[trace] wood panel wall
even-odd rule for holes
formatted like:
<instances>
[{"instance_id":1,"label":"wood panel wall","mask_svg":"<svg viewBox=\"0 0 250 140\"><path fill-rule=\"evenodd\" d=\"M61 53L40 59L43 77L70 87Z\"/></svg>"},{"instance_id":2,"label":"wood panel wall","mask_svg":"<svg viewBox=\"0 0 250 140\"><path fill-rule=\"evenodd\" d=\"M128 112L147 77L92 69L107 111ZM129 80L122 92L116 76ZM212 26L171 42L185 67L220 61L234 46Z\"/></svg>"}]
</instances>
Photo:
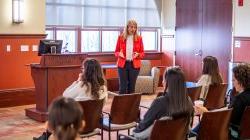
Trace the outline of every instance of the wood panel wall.
<instances>
[{"instance_id":1,"label":"wood panel wall","mask_svg":"<svg viewBox=\"0 0 250 140\"><path fill-rule=\"evenodd\" d=\"M250 49L250 37L234 37L233 53L233 61L236 62L245 62L250 63L250 57L249 53ZM235 41L236 42L237 40L240 44L240 47L236 47Z\"/></svg>"},{"instance_id":2,"label":"wood panel wall","mask_svg":"<svg viewBox=\"0 0 250 140\"><path fill-rule=\"evenodd\" d=\"M46 38L44 37L46 36L42 34L36 35L29 35L23 34L25 35L0 35L0 64L1 68L0 73L0 90L7 89L23 88L28 87L34 87L32 79L30 75L30 68L25 65L32 63L37 63L40 61L40 57L37 56L37 51L32 51L32 46L34 45L38 45L40 39ZM30 50L26 51L21 52L21 45L27 45L29 49ZM8 53L7 50L7 45L10 45L10 50Z\"/></svg>"},{"instance_id":3,"label":"wood panel wall","mask_svg":"<svg viewBox=\"0 0 250 140\"><path fill-rule=\"evenodd\" d=\"M34 88L34 84L31 76L30 67L28 64L33 63L40 63L40 56L37 56L37 51L33 51L32 48L33 45L39 45L39 40L44 39L46 35L42 34L0 34L0 95L0 107L16 106L17 105L34 104L34 94L35 96ZM173 60L172 53L167 48L171 46L162 46L162 53L148 52L147 51L145 59L151 60L153 66L168 66L173 64ZM104 63L112 63L112 64L116 63L116 59L112 53L103 55L97 54L89 54L88 58L89 57L95 58ZM106 78L115 79L117 78L117 71L111 69L106 72L107 73ZM21 51L21 45L27 45L29 49L28 51ZM7 45L10 45L10 50L11 51L7 52Z\"/></svg>"}]
</instances>

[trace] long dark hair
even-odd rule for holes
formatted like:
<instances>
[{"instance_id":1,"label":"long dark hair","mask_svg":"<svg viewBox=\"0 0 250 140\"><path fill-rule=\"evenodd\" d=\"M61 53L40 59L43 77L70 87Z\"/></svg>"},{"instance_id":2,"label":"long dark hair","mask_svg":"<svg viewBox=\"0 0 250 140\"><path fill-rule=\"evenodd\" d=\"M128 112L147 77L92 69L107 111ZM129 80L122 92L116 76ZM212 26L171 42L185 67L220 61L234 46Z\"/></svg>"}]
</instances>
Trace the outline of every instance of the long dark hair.
<instances>
[{"instance_id":1,"label":"long dark hair","mask_svg":"<svg viewBox=\"0 0 250 140\"><path fill-rule=\"evenodd\" d=\"M193 106L186 92L186 86L184 74L180 67L178 67L174 66L176 67L171 67L167 68L164 75L165 81L165 87L164 91L166 94L168 104L167 109L169 114L167 115L171 116L176 117L174 116L190 115L190 117L193 112Z\"/></svg>"},{"instance_id":2,"label":"long dark hair","mask_svg":"<svg viewBox=\"0 0 250 140\"><path fill-rule=\"evenodd\" d=\"M219 84L223 82L222 78L219 72L219 68L217 58L216 58L212 56L206 56L203 60L203 65L202 74L207 74L211 76L211 84Z\"/></svg>"},{"instance_id":3,"label":"long dark hair","mask_svg":"<svg viewBox=\"0 0 250 140\"><path fill-rule=\"evenodd\" d=\"M81 128L82 127L83 111L81 107L74 99L62 97L58 97L52 102L49 108L48 119L48 123L49 129L51 129L52 130L54 134L53 135L59 140L75 140L76 136L77 136L78 132Z\"/></svg>"},{"instance_id":4,"label":"long dark hair","mask_svg":"<svg viewBox=\"0 0 250 140\"><path fill-rule=\"evenodd\" d=\"M98 99L100 95L99 96L99 91L102 85L103 86L105 84L105 80L104 78L102 69L100 64L97 60L93 59L86 59L83 63L83 67L84 69L82 77L83 84L86 85L87 85L88 89L86 90L91 90L91 92L92 96L97 99ZM90 82L90 86L89 84ZM91 86L91 89L90 88Z\"/></svg>"}]
</instances>

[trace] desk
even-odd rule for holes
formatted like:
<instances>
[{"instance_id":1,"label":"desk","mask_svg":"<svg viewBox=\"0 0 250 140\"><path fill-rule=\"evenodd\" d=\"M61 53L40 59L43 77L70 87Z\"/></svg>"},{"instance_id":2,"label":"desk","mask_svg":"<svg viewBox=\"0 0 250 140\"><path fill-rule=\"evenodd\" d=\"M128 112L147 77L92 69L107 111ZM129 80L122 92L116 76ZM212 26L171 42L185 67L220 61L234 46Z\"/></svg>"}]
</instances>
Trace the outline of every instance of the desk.
<instances>
[{"instance_id":1,"label":"desk","mask_svg":"<svg viewBox=\"0 0 250 140\"><path fill-rule=\"evenodd\" d=\"M117 65L115 64L101 64L102 70L103 68L104 75L106 75L106 70L109 69L117 69Z\"/></svg>"},{"instance_id":2,"label":"desk","mask_svg":"<svg viewBox=\"0 0 250 140\"><path fill-rule=\"evenodd\" d=\"M107 80L107 86L109 91L118 91L119 89L119 82L118 78L110 78L105 80ZM115 64L101 64L101 66L103 70L104 75L106 75L106 70L109 69L117 69L117 65Z\"/></svg>"}]
</instances>

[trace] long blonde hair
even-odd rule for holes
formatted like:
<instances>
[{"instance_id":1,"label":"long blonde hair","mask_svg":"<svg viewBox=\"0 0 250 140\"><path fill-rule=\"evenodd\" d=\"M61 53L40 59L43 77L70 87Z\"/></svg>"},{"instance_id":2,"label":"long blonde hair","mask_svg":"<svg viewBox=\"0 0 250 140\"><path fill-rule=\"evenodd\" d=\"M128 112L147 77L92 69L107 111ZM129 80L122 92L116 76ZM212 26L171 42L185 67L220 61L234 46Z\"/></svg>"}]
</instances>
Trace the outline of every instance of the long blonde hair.
<instances>
[{"instance_id":1,"label":"long blonde hair","mask_svg":"<svg viewBox=\"0 0 250 140\"><path fill-rule=\"evenodd\" d=\"M138 32L138 25L136 21L132 19L130 21L129 19L125 27L124 26L124 30L122 34L123 39L126 40L128 35L128 26L131 25L131 24L136 26L136 30L134 34L134 40L137 41L139 35Z\"/></svg>"}]
</instances>

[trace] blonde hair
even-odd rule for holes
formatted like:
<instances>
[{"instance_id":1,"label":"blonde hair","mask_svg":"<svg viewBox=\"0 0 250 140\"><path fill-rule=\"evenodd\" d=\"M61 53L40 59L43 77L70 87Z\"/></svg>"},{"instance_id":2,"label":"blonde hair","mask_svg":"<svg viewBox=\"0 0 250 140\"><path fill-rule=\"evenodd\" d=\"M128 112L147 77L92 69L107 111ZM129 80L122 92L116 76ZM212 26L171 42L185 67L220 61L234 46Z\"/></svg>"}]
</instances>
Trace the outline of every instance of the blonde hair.
<instances>
[{"instance_id":1,"label":"blonde hair","mask_svg":"<svg viewBox=\"0 0 250 140\"><path fill-rule=\"evenodd\" d=\"M138 41L137 40L139 35L138 32L138 25L136 21L132 19L130 21L129 19L125 27L124 26L124 30L122 34L124 40L127 39L128 33L128 26L131 25L131 24L136 26L136 30L134 36L134 40Z\"/></svg>"}]
</instances>

